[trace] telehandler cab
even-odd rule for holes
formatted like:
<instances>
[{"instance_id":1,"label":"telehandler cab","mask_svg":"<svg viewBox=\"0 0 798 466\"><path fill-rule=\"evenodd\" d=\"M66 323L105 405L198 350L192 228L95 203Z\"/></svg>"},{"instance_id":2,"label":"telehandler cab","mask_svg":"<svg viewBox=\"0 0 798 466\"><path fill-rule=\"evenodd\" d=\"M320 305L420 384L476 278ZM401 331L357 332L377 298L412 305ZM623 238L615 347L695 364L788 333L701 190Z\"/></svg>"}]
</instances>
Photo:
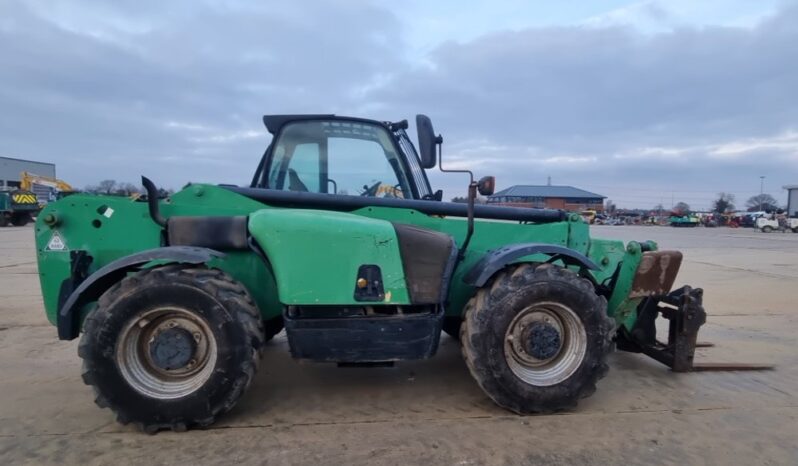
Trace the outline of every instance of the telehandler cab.
<instances>
[{"instance_id":1,"label":"telehandler cab","mask_svg":"<svg viewBox=\"0 0 798 466\"><path fill-rule=\"evenodd\" d=\"M448 203L430 187L425 171L440 163L441 136L436 136L429 118L417 115L419 154L406 133L407 121L385 122L331 115L270 115L263 120L273 137L248 186L193 184L162 199L154 183L143 177L147 201L79 193L49 204L37 219L36 238L41 285L48 319L56 325L60 339L81 338L78 352L83 361L83 380L94 389L98 406L111 408L121 423L135 423L148 432L207 426L234 406L254 378L263 344L284 328L293 358L350 364L372 364L433 357L442 330L461 342L463 357L476 382L494 402L516 413L545 413L570 408L594 391L598 380L607 373L607 355L614 348L645 353L678 372L707 368L693 363L697 332L705 320L701 288L672 288L683 256L677 251L660 251L652 241L628 242L590 238L589 227L577 212L475 205L476 194L491 195L494 179L470 180L467 204ZM667 343L657 342L655 320L660 314L670 321Z\"/></svg>"}]
</instances>

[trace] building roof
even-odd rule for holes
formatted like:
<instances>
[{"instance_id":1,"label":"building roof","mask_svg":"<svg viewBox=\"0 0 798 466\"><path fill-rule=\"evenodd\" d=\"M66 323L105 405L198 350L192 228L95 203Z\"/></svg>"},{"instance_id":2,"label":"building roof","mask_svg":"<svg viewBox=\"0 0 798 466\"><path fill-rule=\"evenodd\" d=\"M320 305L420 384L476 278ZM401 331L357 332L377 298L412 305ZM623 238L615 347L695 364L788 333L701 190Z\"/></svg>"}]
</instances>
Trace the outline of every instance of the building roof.
<instances>
[{"instance_id":1,"label":"building roof","mask_svg":"<svg viewBox=\"0 0 798 466\"><path fill-rule=\"evenodd\" d=\"M495 193L491 197L531 197L554 198L599 198L603 199L607 197L570 186L534 185L515 185Z\"/></svg>"},{"instance_id":2,"label":"building roof","mask_svg":"<svg viewBox=\"0 0 798 466\"><path fill-rule=\"evenodd\" d=\"M1 156L0 155L0 159L18 162L46 165L55 167L55 164L50 162L44 162L24 159L11 157Z\"/></svg>"}]
</instances>

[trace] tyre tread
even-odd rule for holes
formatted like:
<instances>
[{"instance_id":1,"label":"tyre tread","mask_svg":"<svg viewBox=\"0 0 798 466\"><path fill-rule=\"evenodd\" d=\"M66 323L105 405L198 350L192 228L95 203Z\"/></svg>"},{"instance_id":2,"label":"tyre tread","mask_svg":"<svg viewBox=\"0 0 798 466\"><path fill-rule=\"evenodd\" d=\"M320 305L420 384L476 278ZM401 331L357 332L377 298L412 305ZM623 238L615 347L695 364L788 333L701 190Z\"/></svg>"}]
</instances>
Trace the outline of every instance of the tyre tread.
<instances>
[{"instance_id":1,"label":"tyre tread","mask_svg":"<svg viewBox=\"0 0 798 466\"><path fill-rule=\"evenodd\" d=\"M116 415L117 421L125 425L137 417L124 403L105 397L98 389L90 348L97 341L95 337L101 329L99 322L105 318L117 301L143 287L153 286L164 282L193 285L208 294L231 311L246 333L248 344L252 347L251 356L239 363L230 392L217 406L209 406L207 411L182 418L155 422L144 421L135 422L143 432L153 434L161 430L182 432L194 427L206 427L212 424L218 416L230 411L250 385L257 370L264 341L264 330L259 311L248 292L243 286L221 270L177 264L163 266L144 270L134 275L130 275L114 285L99 298L97 306L84 321L83 334L78 347L78 354L83 360L82 378L85 384L91 386L95 394L95 402L99 407L111 409ZM102 349L113 353L113 348Z\"/></svg>"},{"instance_id":2,"label":"tyre tread","mask_svg":"<svg viewBox=\"0 0 798 466\"><path fill-rule=\"evenodd\" d=\"M464 320L460 330L460 336L462 355L470 372L480 387L498 404L519 414L546 413L556 412L574 407L579 399L588 397L595 392L597 382L607 374L609 367L606 363L606 357L612 348L612 336L616 321L607 315L605 298L598 296L592 283L571 270L551 264L542 264L536 265L524 263L507 268L500 272L485 286L479 289L464 308ZM522 399L504 387L496 370L488 361L489 357L483 354L488 330L487 322L496 311L495 307L503 300L523 287L533 283L544 287L548 282L564 282L577 288L591 298L591 312L598 313L598 327L594 330L603 334L598 359L575 394L543 404L534 399Z\"/></svg>"}]
</instances>

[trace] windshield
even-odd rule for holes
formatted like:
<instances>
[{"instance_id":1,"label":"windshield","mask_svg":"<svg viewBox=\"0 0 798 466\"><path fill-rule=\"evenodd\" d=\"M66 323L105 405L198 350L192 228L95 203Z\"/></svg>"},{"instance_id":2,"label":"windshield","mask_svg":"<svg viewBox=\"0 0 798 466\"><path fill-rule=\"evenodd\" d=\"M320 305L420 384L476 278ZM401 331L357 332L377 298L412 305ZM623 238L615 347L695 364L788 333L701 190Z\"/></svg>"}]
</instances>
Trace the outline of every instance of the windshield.
<instances>
[{"instance_id":1,"label":"windshield","mask_svg":"<svg viewBox=\"0 0 798 466\"><path fill-rule=\"evenodd\" d=\"M357 121L321 121L309 120L286 124L274 144L267 174L267 187L271 189L306 192L378 197L413 198L413 193L405 167L389 132L380 125Z\"/></svg>"}]
</instances>

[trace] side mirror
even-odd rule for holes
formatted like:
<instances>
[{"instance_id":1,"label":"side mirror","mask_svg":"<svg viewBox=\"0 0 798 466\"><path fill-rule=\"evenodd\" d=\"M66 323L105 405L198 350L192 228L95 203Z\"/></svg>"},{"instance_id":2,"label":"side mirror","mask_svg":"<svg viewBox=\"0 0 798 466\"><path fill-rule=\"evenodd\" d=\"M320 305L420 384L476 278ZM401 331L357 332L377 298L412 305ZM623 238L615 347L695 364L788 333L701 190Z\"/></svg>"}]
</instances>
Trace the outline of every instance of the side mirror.
<instances>
[{"instance_id":1,"label":"side mirror","mask_svg":"<svg viewBox=\"0 0 798 466\"><path fill-rule=\"evenodd\" d=\"M495 177L491 176L485 176L480 179L477 184L478 191L481 195L485 196L489 196L493 194L495 189Z\"/></svg>"},{"instance_id":2,"label":"side mirror","mask_svg":"<svg viewBox=\"0 0 798 466\"><path fill-rule=\"evenodd\" d=\"M419 148L421 162L421 166L425 169L433 168L436 164L437 153L436 149L436 145L442 143L443 140L441 136L436 136L430 119L425 115L416 115L416 124L418 136Z\"/></svg>"}]
</instances>

